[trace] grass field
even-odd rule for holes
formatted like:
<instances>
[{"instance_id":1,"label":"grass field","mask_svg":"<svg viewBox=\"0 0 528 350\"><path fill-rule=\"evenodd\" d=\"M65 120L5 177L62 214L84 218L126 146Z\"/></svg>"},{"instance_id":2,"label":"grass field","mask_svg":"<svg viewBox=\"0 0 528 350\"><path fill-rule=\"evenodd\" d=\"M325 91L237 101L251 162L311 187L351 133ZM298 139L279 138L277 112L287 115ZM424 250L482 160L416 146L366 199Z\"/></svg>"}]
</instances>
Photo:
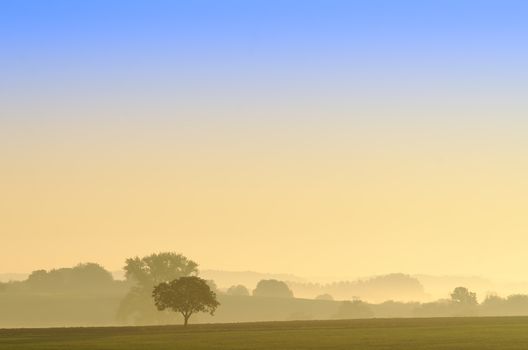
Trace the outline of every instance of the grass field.
<instances>
[{"instance_id":1,"label":"grass field","mask_svg":"<svg viewBox=\"0 0 528 350\"><path fill-rule=\"evenodd\" d=\"M0 349L68 349L72 350L83 349L233 349L365 349L480 349L528 349L528 317L513 317L509 318L447 318L425 319L382 319L360 320L274 322L237 324L190 325L186 330L180 326L104 328L73 328L0 330Z\"/></svg>"}]
</instances>

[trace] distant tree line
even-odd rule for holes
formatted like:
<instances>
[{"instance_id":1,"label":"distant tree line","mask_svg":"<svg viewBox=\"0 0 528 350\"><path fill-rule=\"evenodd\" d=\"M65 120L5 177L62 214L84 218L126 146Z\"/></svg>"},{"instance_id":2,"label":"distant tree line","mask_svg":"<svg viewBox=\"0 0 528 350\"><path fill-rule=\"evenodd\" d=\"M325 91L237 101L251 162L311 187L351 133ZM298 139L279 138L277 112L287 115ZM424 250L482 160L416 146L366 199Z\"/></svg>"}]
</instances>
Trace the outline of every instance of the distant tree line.
<instances>
[{"instance_id":1,"label":"distant tree line","mask_svg":"<svg viewBox=\"0 0 528 350\"><path fill-rule=\"evenodd\" d=\"M15 281L2 284L5 291L20 292L58 293L73 292L88 292L92 293L127 290L131 285L123 281L114 280L112 274L100 265L95 263L82 263L70 268L66 268L52 269L48 271L44 270L37 270L32 272L25 281Z\"/></svg>"},{"instance_id":2,"label":"distant tree line","mask_svg":"<svg viewBox=\"0 0 528 350\"><path fill-rule=\"evenodd\" d=\"M423 286L417 278L400 273L391 274L353 281L340 281L324 284L316 283L294 282L287 282L290 288L300 295L330 295L334 298L344 300L365 297L372 301L382 302L395 297L399 300L413 301L426 299L427 295Z\"/></svg>"},{"instance_id":3,"label":"distant tree line","mask_svg":"<svg viewBox=\"0 0 528 350\"><path fill-rule=\"evenodd\" d=\"M513 295L506 297L488 295L479 304L476 294L464 287L457 287L444 299L426 303L394 301L390 300L379 303L368 303L357 297L342 298L339 293L351 287L369 289L375 284L380 288L389 288L396 285L402 290L409 289L419 293L422 287L406 275L396 274L353 283L339 282L312 289L312 291L326 291L315 295L313 300L295 298L290 283L272 279L261 280L252 291L241 283L220 290L214 281L201 279L199 275L198 264L183 255L171 252L164 252L146 256L127 259L124 267L126 280L115 280L111 273L98 264L90 263L79 264L75 267L33 271L25 281L0 283L0 325L7 324L10 313L5 311L9 307L17 312L26 305L37 305L32 312L44 312L46 300L63 300L84 303L88 300L103 301L117 310L117 321L122 324L163 324L181 322L185 324L196 314L196 321L209 320L207 314L213 314L223 322L295 319L335 319L385 317L491 316L528 315L528 295ZM93 316L99 306L93 306ZM338 292L336 297L329 290ZM75 309L75 304L69 307Z\"/></svg>"}]
</instances>

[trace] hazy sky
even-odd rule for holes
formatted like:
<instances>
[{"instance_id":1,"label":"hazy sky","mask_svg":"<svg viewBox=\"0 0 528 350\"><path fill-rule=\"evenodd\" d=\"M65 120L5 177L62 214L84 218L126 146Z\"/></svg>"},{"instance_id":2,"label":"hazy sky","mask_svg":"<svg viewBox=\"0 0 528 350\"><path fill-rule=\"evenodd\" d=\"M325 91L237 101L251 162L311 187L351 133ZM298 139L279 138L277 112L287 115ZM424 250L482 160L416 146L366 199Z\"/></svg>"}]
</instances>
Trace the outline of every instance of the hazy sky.
<instances>
[{"instance_id":1,"label":"hazy sky","mask_svg":"<svg viewBox=\"0 0 528 350\"><path fill-rule=\"evenodd\" d=\"M0 272L14 272L73 265L82 261L96 261L111 269L121 268L126 257L168 250L181 252L207 268L295 273L301 275L360 276L393 272L444 274L471 274L527 280L528 211L528 3L524 1L388 1L306 1L277 0L255 1L71 1L9 0L0 2Z\"/></svg>"}]
</instances>

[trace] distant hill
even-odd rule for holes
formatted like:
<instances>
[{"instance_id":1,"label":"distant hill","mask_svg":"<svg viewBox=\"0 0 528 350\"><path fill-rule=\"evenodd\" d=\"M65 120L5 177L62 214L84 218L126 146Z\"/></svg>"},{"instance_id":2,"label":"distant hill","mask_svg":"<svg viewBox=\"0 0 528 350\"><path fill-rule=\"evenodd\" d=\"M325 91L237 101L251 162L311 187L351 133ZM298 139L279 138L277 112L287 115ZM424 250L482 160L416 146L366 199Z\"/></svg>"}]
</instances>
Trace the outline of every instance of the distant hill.
<instances>
[{"instance_id":1,"label":"distant hill","mask_svg":"<svg viewBox=\"0 0 528 350\"><path fill-rule=\"evenodd\" d=\"M277 280L304 283L309 282L305 279L291 274L283 274L263 273L251 271L233 271L211 270L200 270L200 276L205 279L214 280L218 287L222 289L226 289L233 285L243 284L244 285L251 290L255 288L256 284L261 280L266 279L275 279Z\"/></svg>"},{"instance_id":2,"label":"distant hill","mask_svg":"<svg viewBox=\"0 0 528 350\"><path fill-rule=\"evenodd\" d=\"M293 291L296 297L309 298L313 298L318 295L325 294L330 294L335 300L348 300L359 299L370 302L381 302L389 300L409 302L426 300L428 296L419 280L409 275L398 273L375 276L369 278L346 281L338 281L330 283L321 284L317 283L302 283L289 281L288 284Z\"/></svg>"},{"instance_id":3,"label":"distant hill","mask_svg":"<svg viewBox=\"0 0 528 350\"><path fill-rule=\"evenodd\" d=\"M228 271L209 269L200 270L200 276L206 279L214 280L220 290L224 290L233 285L243 284L251 291L261 279L275 279L287 282L296 297L307 298L313 298L318 295L328 293L338 300L358 298L371 302L378 302L389 299L405 301L431 301L448 297L452 290L459 286L463 286L477 293L479 300L483 301L487 294L497 294L503 296L514 294L524 294L528 292L528 281L497 281L478 276L434 275L419 274L415 275L392 274L344 280L325 278L325 283L317 283L316 280L322 281L322 279L311 279L285 273L267 273L252 271ZM30 273L0 273L0 282L21 281L26 280ZM115 280L124 280L124 270L117 270L111 272Z\"/></svg>"},{"instance_id":4,"label":"distant hill","mask_svg":"<svg viewBox=\"0 0 528 350\"><path fill-rule=\"evenodd\" d=\"M290 274L279 274L263 273L251 271L232 271L210 270L201 270L200 276L205 279L214 280L217 286L221 289L226 289L233 285L241 284L252 290L261 279L274 279L285 281L292 290L295 296L299 298L307 298L311 299L321 294L330 294L336 299L341 300L360 299L372 302L379 302L387 300L410 301L416 301L427 300L428 296L418 279L405 274L391 274L347 281L339 281L328 283L314 283L305 278Z\"/></svg>"}]
</instances>

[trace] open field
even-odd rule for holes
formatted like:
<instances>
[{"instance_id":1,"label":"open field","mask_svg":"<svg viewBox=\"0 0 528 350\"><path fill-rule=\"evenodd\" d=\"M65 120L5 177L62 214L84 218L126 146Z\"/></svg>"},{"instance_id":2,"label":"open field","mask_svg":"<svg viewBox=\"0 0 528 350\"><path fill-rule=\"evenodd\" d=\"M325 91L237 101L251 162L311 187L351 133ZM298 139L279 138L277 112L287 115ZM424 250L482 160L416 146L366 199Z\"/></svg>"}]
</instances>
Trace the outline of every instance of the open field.
<instances>
[{"instance_id":1,"label":"open field","mask_svg":"<svg viewBox=\"0 0 528 350\"><path fill-rule=\"evenodd\" d=\"M511 317L507 318L446 318L424 319L382 319L360 320L274 322L259 323L192 325L185 329L180 326L103 328L9 329L0 330L0 349L68 349L72 350L83 349L272 349L378 349L480 349L528 349L528 317Z\"/></svg>"}]
</instances>

